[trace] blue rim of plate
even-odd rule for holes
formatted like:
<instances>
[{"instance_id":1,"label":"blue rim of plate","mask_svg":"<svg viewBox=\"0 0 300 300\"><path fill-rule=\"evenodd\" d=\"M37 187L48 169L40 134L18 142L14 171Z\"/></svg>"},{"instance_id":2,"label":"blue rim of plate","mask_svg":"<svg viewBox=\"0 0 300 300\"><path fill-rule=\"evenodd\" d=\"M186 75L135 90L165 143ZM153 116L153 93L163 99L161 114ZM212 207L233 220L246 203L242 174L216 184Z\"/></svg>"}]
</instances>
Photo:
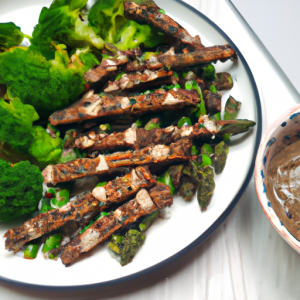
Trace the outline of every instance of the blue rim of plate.
<instances>
[{"instance_id":1,"label":"blue rim of plate","mask_svg":"<svg viewBox=\"0 0 300 300\"><path fill-rule=\"evenodd\" d=\"M190 5L180 0L175 0L175 1L188 8L211 25L215 29L222 35L231 46L237 54L239 59L241 60L245 68L251 82L255 98L257 110L257 129L255 145L252 161L246 177L239 191L230 204L220 216L203 234L183 249L167 259L148 268L130 275L116 279L99 283L85 285L69 286L51 286L25 283L5 278L0 275L0 281L16 285L20 287L32 288L44 290L69 291L89 289L96 288L124 283L147 275L160 269L168 265L186 254L202 243L206 239L222 224L229 215L240 199L247 187L254 171L255 161L262 134L262 112L260 99L256 83L250 68L241 52L228 36L220 27L199 11Z\"/></svg>"}]
</instances>

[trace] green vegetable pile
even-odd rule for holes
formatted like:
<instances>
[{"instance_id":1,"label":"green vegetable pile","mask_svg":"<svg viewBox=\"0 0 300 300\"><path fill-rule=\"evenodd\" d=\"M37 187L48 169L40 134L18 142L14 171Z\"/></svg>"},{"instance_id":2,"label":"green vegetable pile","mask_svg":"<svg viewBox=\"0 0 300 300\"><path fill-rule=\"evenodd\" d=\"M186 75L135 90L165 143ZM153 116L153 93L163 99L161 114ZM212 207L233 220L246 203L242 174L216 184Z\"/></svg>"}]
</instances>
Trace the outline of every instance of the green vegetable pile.
<instances>
[{"instance_id":1,"label":"green vegetable pile","mask_svg":"<svg viewBox=\"0 0 300 300\"><path fill-rule=\"evenodd\" d=\"M63 145L62 140L58 137L53 139L42 126L33 126L34 121L38 120L38 115L33 106L25 104L25 105L17 98L10 100L5 100L0 98L0 143L1 156L7 160L14 162L21 160L27 159L33 162L42 168L48 164L53 163L61 156Z\"/></svg>"},{"instance_id":2,"label":"green vegetable pile","mask_svg":"<svg viewBox=\"0 0 300 300\"><path fill-rule=\"evenodd\" d=\"M66 107L78 99L85 89L84 73L95 65L99 65L102 58L100 54L106 41L115 45L121 50L133 49L142 43L147 47L152 47L165 42L164 36L157 33L155 29L127 20L124 16L124 6L122 0L98 0L90 10L86 9L87 0L55 0L48 8L44 7L40 14L38 23L30 37L22 33L20 28L13 23L0 23L0 85L1 89L0 100L0 157L13 163L23 160L28 160L42 168L48 165L76 158L75 154L62 157L65 140L60 139L59 134L52 138L43 126L34 126L34 122L38 121L43 125L53 112ZM29 47L19 46L24 38L28 38L31 44Z\"/></svg>"},{"instance_id":3,"label":"green vegetable pile","mask_svg":"<svg viewBox=\"0 0 300 300\"><path fill-rule=\"evenodd\" d=\"M0 159L0 221L5 222L29 215L37 210L38 203L42 196L42 188L43 178L39 169L35 166L31 165L28 161L24 161L12 166L10 163Z\"/></svg>"}]
</instances>

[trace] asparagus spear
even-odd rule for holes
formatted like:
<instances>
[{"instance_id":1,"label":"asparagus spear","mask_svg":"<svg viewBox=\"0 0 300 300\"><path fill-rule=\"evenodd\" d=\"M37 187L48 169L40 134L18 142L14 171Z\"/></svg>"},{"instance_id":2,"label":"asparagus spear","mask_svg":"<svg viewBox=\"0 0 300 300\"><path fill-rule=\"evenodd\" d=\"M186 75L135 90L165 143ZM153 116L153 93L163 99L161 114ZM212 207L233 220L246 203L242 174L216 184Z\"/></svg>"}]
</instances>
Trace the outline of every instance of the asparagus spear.
<instances>
[{"instance_id":1,"label":"asparagus spear","mask_svg":"<svg viewBox=\"0 0 300 300\"><path fill-rule=\"evenodd\" d=\"M135 199L128 202L121 206L113 213L108 216L104 217L97 221L87 230L83 234L76 238L68 244L66 246L63 251L61 256L62 262L66 265L73 263L79 256L82 252L87 252L101 242L107 239L112 234L123 226L136 221L139 217L150 214L160 208L172 205L173 200L171 196L169 187L163 184L159 184L148 192L144 189L140 190L137 194Z\"/></svg>"},{"instance_id":2,"label":"asparagus spear","mask_svg":"<svg viewBox=\"0 0 300 300\"><path fill-rule=\"evenodd\" d=\"M170 145L171 146L161 145L149 146L145 148L137 150L133 152L121 152L108 155L100 155L96 158L86 158L74 160L65 164L49 165L42 173L45 183L55 185L60 182L64 182L91 175L104 174L110 169L127 166L127 167L140 165L172 162L188 160L191 156L191 148L192 144L189 139L182 139L177 142Z\"/></svg>"},{"instance_id":3,"label":"asparagus spear","mask_svg":"<svg viewBox=\"0 0 300 300\"><path fill-rule=\"evenodd\" d=\"M231 96L230 96L227 101L225 107L224 120L232 120L236 119L237 116L241 106L241 102L237 101Z\"/></svg>"},{"instance_id":4,"label":"asparagus spear","mask_svg":"<svg viewBox=\"0 0 300 300\"><path fill-rule=\"evenodd\" d=\"M113 236L111 241L108 246L113 252L117 254L120 260L120 264L123 266L131 262L134 257L135 256L142 245L145 239L145 235L141 234L141 232L137 230L131 229L129 230L128 230L124 236Z\"/></svg>"},{"instance_id":5,"label":"asparagus spear","mask_svg":"<svg viewBox=\"0 0 300 300\"><path fill-rule=\"evenodd\" d=\"M229 148L227 144L226 145L223 141L216 145L215 148L215 152L212 156L212 166L214 167L216 174L220 174L223 170L225 166L229 150Z\"/></svg>"},{"instance_id":6,"label":"asparagus spear","mask_svg":"<svg viewBox=\"0 0 300 300\"><path fill-rule=\"evenodd\" d=\"M210 202L213 192L215 188L214 175L213 169L209 166L203 166L199 172L201 172L202 178L199 182L199 186L197 192L197 199L202 211L206 210Z\"/></svg>"},{"instance_id":7,"label":"asparagus spear","mask_svg":"<svg viewBox=\"0 0 300 300\"><path fill-rule=\"evenodd\" d=\"M84 220L95 216L114 203L124 201L137 192L140 188L147 187L151 187L155 181L147 168L138 167L129 174L114 180L101 187L96 187L92 193L85 193L74 199L74 201L68 203L63 207L41 214L26 222L21 226L7 231L4 236L6 237L5 248L16 253L24 244L45 234L53 231L64 226L67 222Z\"/></svg>"},{"instance_id":8,"label":"asparagus spear","mask_svg":"<svg viewBox=\"0 0 300 300\"><path fill-rule=\"evenodd\" d=\"M138 224L139 229L129 229L125 234L119 235L113 235L111 241L108 246L110 250L114 252L121 265L123 266L131 262L138 251L142 245L145 239L145 232L153 223L158 217L159 211L158 211L146 216L143 221Z\"/></svg>"}]
</instances>

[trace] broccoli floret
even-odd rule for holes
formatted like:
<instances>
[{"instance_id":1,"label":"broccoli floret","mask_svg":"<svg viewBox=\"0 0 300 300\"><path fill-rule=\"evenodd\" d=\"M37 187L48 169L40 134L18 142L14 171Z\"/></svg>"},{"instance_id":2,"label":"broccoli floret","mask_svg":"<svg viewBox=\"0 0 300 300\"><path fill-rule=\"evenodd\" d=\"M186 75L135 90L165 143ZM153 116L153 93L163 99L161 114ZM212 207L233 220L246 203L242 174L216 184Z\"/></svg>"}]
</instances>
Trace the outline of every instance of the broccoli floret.
<instances>
[{"instance_id":1,"label":"broccoli floret","mask_svg":"<svg viewBox=\"0 0 300 300\"><path fill-rule=\"evenodd\" d=\"M150 48L156 46L165 42L165 36L159 34L159 30L155 28L151 28L150 26L145 24L141 25L134 21L130 21L125 18L123 1L119 0L97 0L89 12L88 17L89 24L100 37L106 41L117 46L121 50L133 49L134 48L140 46L141 43Z\"/></svg>"},{"instance_id":2,"label":"broccoli floret","mask_svg":"<svg viewBox=\"0 0 300 300\"><path fill-rule=\"evenodd\" d=\"M2 49L6 49L21 44L24 38L24 34L20 31L20 27L17 27L14 23L10 22L8 23L0 23L0 50Z\"/></svg>"},{"instance_id":3,"label":"broccoli floret","mask_svg":"<svg viewBox=\"0 0 300 300\"><path fill-rule=\"evenodd\" d=\"M30 214L37 210L38 203L42 197L42 188L43 178L40 171L37 167L32 165L27 161L22 161L15 165L11 165L10 163L0 159L0 221L5 222L19 218Z\"/></svg>"},{"instance_id":4,"label":"broccoli floret","mask_svg":"<svg viewBox=\"0 0 300 300\"><path fill-rule=\"evenodd\" d=\"M64 108L73 102L77 100L80 95L84 90L84 83L83 74L98 61L89 59L90 65L85 65L80 61L76 61L72 63L66 51L66 45L56 45L55 60L47 61L43 55L38 51L31 47L27 48L21 47L12 48L8 51L0 53L0 83L6 84L9 91L14 95L21 99L24 104L31 104L36 110L40 117L44 119L57 110ZM81 57L92 54L85 53L81 53Z\"/></svg>"},{"instance_id":5,"label":"broccoli floret","mask_svg":"<svg viewBox=\"0 0 300 300\"><path fill-rule=\"evenodd\" d=\"M4 142L10 146L10 150L6 147L0 147L0 152L4 152L5 156L1 156L6 159L14 162L26 159L36 164L40 167L43 168L49 164L56 163L62 154L63 142L58 136L56 138L52 138L42 126L33 126L33 122L39 118L35 110L31 105L23 104L19 99L15 98L12 100L5 100L0 98L0 141Z\"/></svg>"},{"instance_id":6,"label":"broccoli floret","mask_svg":"<svg viewBox=\"0 0 300 300\"><path fill-rule=\"evenodd\" d=\"M41 51L44 56L48 59L53 59L55 50L55 47L51 41L56 41L65 44L71 48L84 47L88 46L97 49L103 49L104 42L101 37L97 36L92 28L82 21L84 15L79 11L86 6L87 0L55 0L49 8L44 7L41 12L39 17L39 21L32 34L33 38L31 41L32 45Z\"/></svg>"}]
</instances>

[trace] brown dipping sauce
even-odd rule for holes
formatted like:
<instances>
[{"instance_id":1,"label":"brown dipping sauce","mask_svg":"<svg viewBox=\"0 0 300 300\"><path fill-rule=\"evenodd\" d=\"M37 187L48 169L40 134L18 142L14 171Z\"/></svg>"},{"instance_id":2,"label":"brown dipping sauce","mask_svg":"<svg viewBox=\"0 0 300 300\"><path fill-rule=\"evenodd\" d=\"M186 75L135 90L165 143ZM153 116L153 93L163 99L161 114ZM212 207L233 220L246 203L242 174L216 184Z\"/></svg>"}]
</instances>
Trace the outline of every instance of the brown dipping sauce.
<instances>
[{"instance_id":1,"label":"brown dipping sauce","mask_svg":"<svg viewBox=\"0 0 300 300\"><path fill-rule=\"evenodd\" d=\"M290 233L298 240L300 240L300 150L300 140L283 149L272 158L269 164L267 171L265 183L266 187L267 196L271 203L273 209L280 220Z\"/></svg>"}]
</instances>

